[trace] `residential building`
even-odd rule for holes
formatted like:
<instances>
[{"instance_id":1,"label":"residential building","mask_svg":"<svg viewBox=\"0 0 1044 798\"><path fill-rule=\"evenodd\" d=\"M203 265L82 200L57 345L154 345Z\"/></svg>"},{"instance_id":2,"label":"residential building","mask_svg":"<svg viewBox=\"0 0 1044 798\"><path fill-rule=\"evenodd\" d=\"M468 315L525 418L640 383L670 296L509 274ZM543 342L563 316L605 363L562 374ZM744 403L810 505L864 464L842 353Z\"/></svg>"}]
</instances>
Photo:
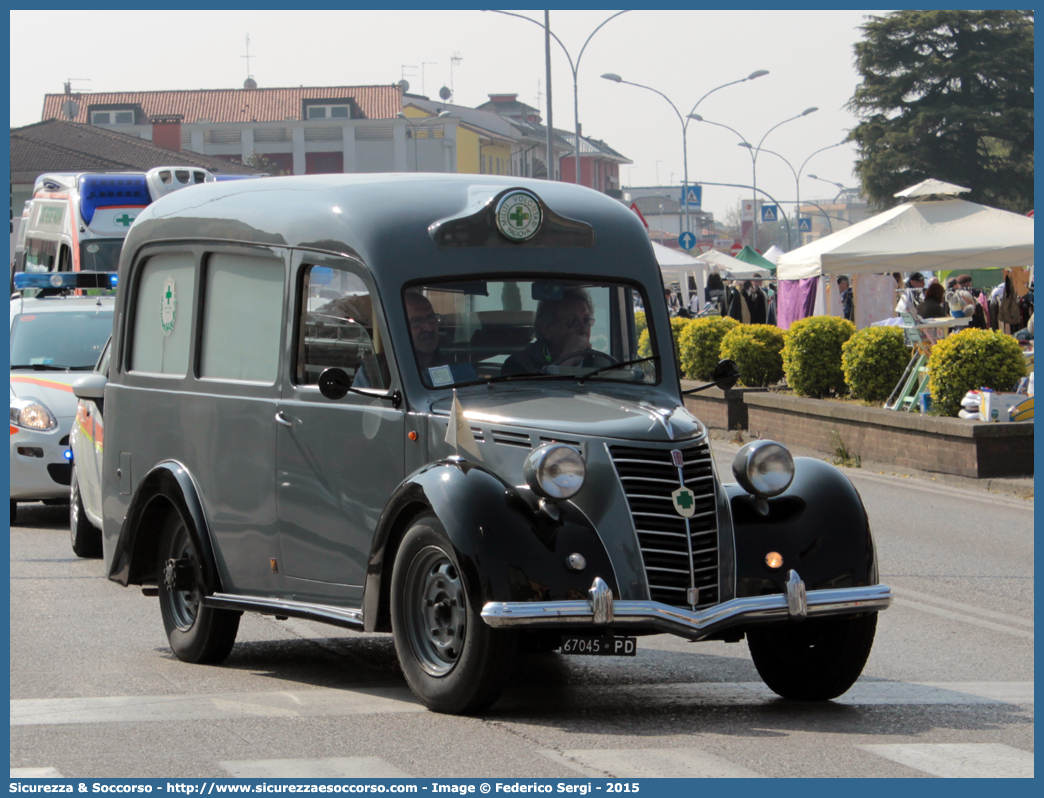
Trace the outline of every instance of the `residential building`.
<instances>
[{"instance_id":1,"label":"residential building","mask_svg":"<svg viewBox=\"0 0 1044 798\"><path fill-rule=\"evenodd\" d=\"M521 146L516 151L513 174L547 180L548 168L547 128L543 125L539 110L518 100L518 94L489 94L489 101L477 106L478 110L493 112L505 120L514 128ZM561 179L560 162L562 155L572 149L572 144L553 130L551 145L553 156L550 160L552 164L552 179Z\"/></svg>"},{"instance_id":2,"label":"residential building","mask_svg":"<svg viewBox=\"0 0 1044 798\"><path fill-rule=\"evenodd\" d=\"M495 113L439 101L433 101L421 95L405 94L403 98L403 113L411 119L425 118L438 121L419 123L406 132L408 136L417 135L417 142L440 135L439 128L447 124L454 126L456 133L456 155L455 170L444 170L475 174L519 174L515 169L516 154L521 148L521 141L513 126ZM423 159L421 171L444 171L436 169L426 169ZM449 116L438 118L441 112L447 112Z\"/></svg>"}]
</instances>

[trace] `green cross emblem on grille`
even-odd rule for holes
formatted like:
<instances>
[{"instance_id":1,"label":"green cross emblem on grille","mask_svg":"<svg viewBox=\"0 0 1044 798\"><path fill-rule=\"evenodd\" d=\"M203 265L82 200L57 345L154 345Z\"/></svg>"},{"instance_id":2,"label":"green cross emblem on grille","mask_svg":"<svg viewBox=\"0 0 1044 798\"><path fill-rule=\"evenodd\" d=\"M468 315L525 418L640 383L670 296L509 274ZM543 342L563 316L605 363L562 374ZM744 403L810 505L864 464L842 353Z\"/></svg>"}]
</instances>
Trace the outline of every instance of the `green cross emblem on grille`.
<instances>
[{"instance_id":1,"label":"green cross emblem on grille","mask_svg":"<svg viewBox=\"0 0 1044 798\"><path fill-rule=\"evenodd\" d=\"M114 219L115 223L119 224L126 227L129 227L136 217L131 217L126 212L119 216Z\"/></svg>"},{"instance_id":2,"label":"green cross emblem on grille","mask_svg":"<svg viewBox=\"0 0 1044 798\"><path fill-rule=\"evenodd\" d=\"M676 512L683 517L688 518L692 517L695 512L695 495L691 490L683 486L672 492L671 496Z\"/></svg>"}]
</instances>

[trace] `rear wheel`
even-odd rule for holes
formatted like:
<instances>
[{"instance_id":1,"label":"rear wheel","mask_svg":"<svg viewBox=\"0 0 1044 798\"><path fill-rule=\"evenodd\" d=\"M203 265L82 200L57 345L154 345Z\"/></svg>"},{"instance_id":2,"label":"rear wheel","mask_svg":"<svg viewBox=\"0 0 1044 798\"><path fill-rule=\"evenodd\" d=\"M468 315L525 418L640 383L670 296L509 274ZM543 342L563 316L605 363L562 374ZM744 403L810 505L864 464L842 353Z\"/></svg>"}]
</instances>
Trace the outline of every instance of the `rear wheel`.
<instances>
[{"instance_id":1,"label":"rear wheel","mask_svg":"<svg viewBox=\"0 0 1044 798\"><path fill-rule=\"evenodd\" d=\"M17 503L13 498L10 502L10 522L12 525L15 523L17 516Z\"/></svg>"},{"instance_id":2,"label":"rear wheel","mask_svg":"<svg viewBox=\"0 0 1044 798\"><path fill-rule=\"evenodd\" d=\"M431 514L417 519L405 534L395 559L391 589L391 611L394 639L399 661L411 689L426 706L437 711L451 713L477 712L489 706L499 697L511 669L516 639L515 633L491 629L480 617L478 609L468 601L463 577L442 524Z\"/></svg>"},{"instance_id":3,"label":"rear wheel","mask_svg":"<svg viewBox=\"0 0 1044 798\"><path fill-rule=\"evenodd\" d=\"M77 556L83 558L97 558L102 556L102 531L94 526L86 516L78 484L77 472L74 465L71 474L70 503L70 532L72 549Z\"/></svg>"},{"instance_id":4,"label":"rear wheel","mask_svg":"<svg viewBox=\"0 0 1044 798\"><path fill-rule=\"evenodd\" d=\"M859 615L831 618L812 619L793 624L767 625L750 630L747 634L748 645L756 668L768 687L784 698L803 700L829 700L842 695L855 683L867 661L875 636L877 612Z\"/></svg>"},{"instance_id":5,"label":"rear wheel","mask_svg":"<svg viewBox=\"0 0 1044 798\"><path fill-rule=\"evenodd\" d=\"M160 541L158 565L158 593L163 622L172 651L179 660L195 663L215 663L223 661L231 651L236 639L241 612L203 607L200 589L201 563L193 541L183 520L177 512L171 512L165 520Z\"/></svg>"}]
</instances>

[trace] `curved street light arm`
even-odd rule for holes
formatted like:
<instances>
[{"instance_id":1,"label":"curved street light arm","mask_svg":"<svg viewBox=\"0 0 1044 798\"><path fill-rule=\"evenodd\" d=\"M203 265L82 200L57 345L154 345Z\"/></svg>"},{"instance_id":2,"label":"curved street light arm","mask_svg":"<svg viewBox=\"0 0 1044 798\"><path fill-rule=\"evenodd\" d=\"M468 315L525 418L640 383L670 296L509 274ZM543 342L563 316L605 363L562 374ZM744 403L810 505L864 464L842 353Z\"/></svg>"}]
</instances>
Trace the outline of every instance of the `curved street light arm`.
<instances>
[{"instance_id":1,"label":"curved street light arm","mask_svg":"<svg viewBox=\"0 0 1044 798\"><path fill-rule=\"evenodd\" d=\"M690 115L694 113L699 105L710 95L719 90L727 87L733 85L744 82L750 79L749 76L741 79L735 80L712 89L699 98L690 112Z\"/></svg>"},{"instance_id":2,"label":"curved street light arm","mask_svg":"<svg viewBox=\"0 0 1044 798\"><path fill-rule=\"evenodd\" d=\"M764 194L773 204L780 205L780 203L767 192L762 189L750 185L742 184L722 183L706 181L700 181L704 185L730 187L750 190ZM783 219L785 223L788 234L788 242L790 237L790 224L785 213Z\"/></svg>"},{"instance_id":3,"label":"curved street light arm","mask_svg":"<svg viewBox=\"0 0 1044 798\"><path fill-rule=\"evenodd\" d=\"M801 165L798 171L799 176L810 159L821 152L850 143L850 142L846 140L841 142L824 147L817 150L810 154Z\"/></svg>"},{"instance_id":4,"label":"curved street light arm","mask_svg":"<svg viewBox=\"0 0 1044 798\"><path fill-rule=\"evenodd\" d=\"M581 49L577 58L575 72L579 67L580 61L586 47L595 34L606 24L613 19L625 13L628 13L629 10L622 10L609 17L596 27L588 37Z\"/></svg>"},{"instance_id":5,"label":"curved street light arm","mask_svg":"<svg viewBox=\"0 0 1044 798\"><path fill-rule=\"evenodd\" d=\"M777 152L765 149L761 151L773 155L777 157L785 163L791 171L794 176L796 182L798 178L798 173L789 161L789 160Z\"/></svg>"},{"instance_id":6,"label":"curved street light arm","mask_svg":"<svg viewBox=\"0 0 1044 798\"><path fill-rule=\"evenodd\" d=\"M489 9L488 11L521 19L532 23L546 30L549 35L559 44L569 62L570 68L575 78L576 70L571 57L567 49L564 44L555 33L548 28L543 23L523 15L507 11Z\"/></svg>"},{"instance_id":7,"label":"curved street light arm","mask_svg":"<svg viewBox=\"0 0 1044 798\"><path fill-rule=\"evenodd\" d=\"M715 122L701 117L696 120L707 124L724 128L735 134L742 142L750 147L751 154L755 148L736 130L726 124Z\"/></svg>"}]
</instances>

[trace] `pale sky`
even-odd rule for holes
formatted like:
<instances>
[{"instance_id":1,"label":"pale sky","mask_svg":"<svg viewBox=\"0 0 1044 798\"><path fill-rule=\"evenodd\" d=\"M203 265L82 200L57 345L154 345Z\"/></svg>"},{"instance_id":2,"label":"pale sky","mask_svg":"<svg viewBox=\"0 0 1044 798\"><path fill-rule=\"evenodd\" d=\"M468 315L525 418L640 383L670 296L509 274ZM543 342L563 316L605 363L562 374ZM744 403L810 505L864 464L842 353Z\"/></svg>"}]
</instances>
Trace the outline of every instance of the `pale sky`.
<instances>
[{"instance_id":1,"label":"pale sky","mask_svg":"<svg viewBox=\"0 0 1044 798\"><path fill-rule=\"evenodd\" d=\"M260 87L391 84L406 77L411 91L437 99L440 87L452 85L456 105L476 106L493 93L515 93L546 116L543 28L519 19L482 11L147 11L10 11L11 65L10 125L17 127L40 121L44 94L62 92L64 82L72 77L74 90L100 92L241 87L247 75L246 36L250 37L250 71ZM844 108L859 81L853 65L855 43L869 11L771 11L633 10L607 23L589 41L578 66L579 117L584 135L602 140L635 163L620 168L623 186L682 185L682 125L668 103L653 92L600 79L606 72L662 91L685 117L700 97L716 87L764 68L770 74L714 92L696 110L704 118L733 128L755 147L773 126L815 105L820 110L774 129L761 146L785 157L796 171L814 151L842 141L858 120ZM693 121L688 126L689 180L751 185L752 159L730 130ZM802 171L799 196L806 199L833 198L838 188L806 177L810 173L852 188L855 147L850 144L814 155ZM551 27L576 61L590 33L615 11L551 11ZM573 75L561 48L552 41L552 91L555 128L573 130ZM785 204L797 198L794 175L781 159L763 151L757 159L757 186ZM703 206L721 220L750 190L705 186ZM543 11L514 11L541 22Z\"/></svg>"}]
</instances>

